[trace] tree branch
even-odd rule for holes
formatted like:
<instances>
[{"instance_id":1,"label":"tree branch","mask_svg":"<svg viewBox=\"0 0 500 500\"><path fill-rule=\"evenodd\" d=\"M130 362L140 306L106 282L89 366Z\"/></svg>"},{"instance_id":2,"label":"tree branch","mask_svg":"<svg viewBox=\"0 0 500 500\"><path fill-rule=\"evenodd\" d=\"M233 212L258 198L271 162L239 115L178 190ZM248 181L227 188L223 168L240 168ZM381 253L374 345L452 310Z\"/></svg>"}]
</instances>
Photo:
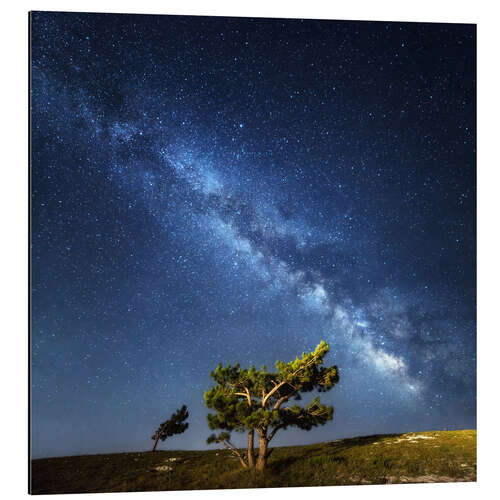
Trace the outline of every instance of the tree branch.
<instances>
[{"instance_id":1,"label":"tree branch","mask_svg":"<svg viewBox=\"0 0 500 500\"><path fill-rule=\"evenodd\" d=\"M235 455L237 456L240 462L244 468L247 468L247 465L241 455L234 446L229 442L224 440L220 442L230 451Z\"/></svg>"},{"instance_id":2,"label":"tree branch","mask_svg":"<svg viewBox=\"0 0 500 500\"><path fill-rule=\"evenodd\" d=\"M273 411L278 410L281 406L281 405L287 401L298 392L299 389L290 384L289 384L293 389L293 390L289 395L280 397L273 407Z\"/></svg>"},{"instance_id":3,"label":"tree branch","mask_svg":"<svg viewBox=\"0 0 500 500\"><path fill-rule=\"evenodd\" d=\"M270 391L265 396L263 395L262 403L262 407L265 407L265 405L270 397L280 388L287 383L289 383L288 380L284 380L277 385ZM316 362L316 358L314 355L309 361L290 374L288 377L292 378L293 377Z\"/></svg>"},{"instance_id":4,"label":"tree branch","mask_svg":"<svg viewBox=\"0 0 500 500\"><path fill-rule=\"evenodd\" d=\"M239 395L245 397L247 400L250 407L252 403L252 402L250 393L248 388L246 387L244 387L245 391L246 391L245 393L241 392L237 392L234 394Z\"/></svg>"},{"instance_id":5,"label":"tree branch","mask_svg":"<svg viewBox=\"0 0 500 500\"><path fill-rule=\"evenodd\" d=\"M249 406L253 405L252 404L252 401L250 392L248 388L249 387L245 387L246 395L247 393L247 398Z\"/></svg>"},{"instance_id":6,"label":"tree branch","mask_svg":"<svg viewBox=\"0 0 500 500\"><path fill-rule=\"evenodd\" d=\"M287 381L283 381L278 384L270 391L265 395L263 390L262 406L264 408L269 398L281 387L287 383Z\"/></svg>"},{"instance_id":7,"label":"tree branch","mask_svg":"<svg viewBox=\"0 0 500 500\"><path fill-rule=\"evenodd\" d=\"M284 424L280 424L282 425L277 425L271 432L268 437L268 441L271 441L274 436L278 430L284 427Z\"/></svg>"}]
</instances>

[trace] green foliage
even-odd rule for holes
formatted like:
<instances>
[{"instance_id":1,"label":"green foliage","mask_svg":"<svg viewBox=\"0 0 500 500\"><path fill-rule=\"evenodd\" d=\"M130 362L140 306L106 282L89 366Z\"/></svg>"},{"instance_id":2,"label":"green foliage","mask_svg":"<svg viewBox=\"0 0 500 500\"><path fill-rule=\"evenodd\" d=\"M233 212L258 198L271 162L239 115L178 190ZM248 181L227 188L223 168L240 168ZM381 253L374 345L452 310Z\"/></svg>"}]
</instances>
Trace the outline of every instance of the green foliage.
<instances>
[{"instance_id":1,"label":"green foliage","mask_svg":"<svg viewBox=\"0 0 500 500\"><path fill-rule=\"evenodd\" d=\"M222 432L217 435L213 434L211 434L207 439L207 444L217 443L221 443L230 439L230 434L226 432Z\"/></svg>"},{"instance_id":2,"label":"green foliage","mask_svg":"<svg viewBox=\"0 0 500 500\"><path fill-rule=\"evenodd\" d=\"M188 428L189 424L185 421L189 415L186 405L183 405L182 407L172 414L170 418L161 424L155 433L151 438L156 441L160 440L165 441L169 437L178 434L182 433Z\"/></svg>"},{"instance_id":3,"label":"green foliage","mask_svg":"<svg viewBox=\"0 0 500 500\"><path fill-rule=\"evenodd\" d=\"M220 363L210 375L217 384L204 393L205 404L209 408L215 410L215 414L208 414L209 428L241 431L253 428L259 429L278 425L283 428L291 426L307 429L323 424L332 419L334 408L320 404L319 398L316 398L304 408L296 406L290 407L283 406L292 398L300 399L301 393L313 391L324 392L330 390L339 381L337 366L326 367L321 366L329 348L326 342L322 341L312 353L303 353L301 357L287 363L280 361L276 362L276 372L270 373L264 367L258 371L253 365L248 369L241 368L239 364L223 367Z\"/></svg>"}]
</instances>

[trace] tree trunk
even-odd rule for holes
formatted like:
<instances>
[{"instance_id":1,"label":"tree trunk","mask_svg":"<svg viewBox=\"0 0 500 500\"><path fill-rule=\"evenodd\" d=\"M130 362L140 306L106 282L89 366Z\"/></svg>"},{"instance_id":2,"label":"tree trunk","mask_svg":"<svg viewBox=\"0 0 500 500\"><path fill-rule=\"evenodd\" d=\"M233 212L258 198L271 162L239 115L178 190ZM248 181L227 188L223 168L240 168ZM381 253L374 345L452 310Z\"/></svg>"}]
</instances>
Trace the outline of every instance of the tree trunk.
<instances>
[{"instance_id":1,"label":"tree trunk","mask_svg":"<svg viewBox=\"0 0 500 500\"><path fill-rule=\"evenodd\" d=\"M236 453L236 455L239 460L241 464L244 469L248 468L248 467L241 455L238 453Z\"/></svg>"},{"instance_id":2,"label":"tree trunk","mask_svg":"<svg viewBox=\"0 0 500 500\"><path fill-rule=\"evenodd\" d=\"M262 471L266 468L268 455L268 440L266 431L259 431L259 453L256 466L256 470Z\"/></svg>"},{"instance_id":3,"label":"tree trunk","mask_svg":"<svg viewBox=\"0 0 500 500\"><path fill-rule=\"evenodd\" d=\"M254 429L251 429L248 434L248 468L252 470L255 466L254 444Z\"/></svg>"},{"instance_id":4,"label":"tree trunk","mask_svg":"<svg viewBox=\"0 0 500 500\"><path fill-rule=\"evenodd\" d=\"M155 452L156 450L157 445L160 438L160 436L158 435L155 440L154 445L152 451Z\"/></svg>"}]
</instances>

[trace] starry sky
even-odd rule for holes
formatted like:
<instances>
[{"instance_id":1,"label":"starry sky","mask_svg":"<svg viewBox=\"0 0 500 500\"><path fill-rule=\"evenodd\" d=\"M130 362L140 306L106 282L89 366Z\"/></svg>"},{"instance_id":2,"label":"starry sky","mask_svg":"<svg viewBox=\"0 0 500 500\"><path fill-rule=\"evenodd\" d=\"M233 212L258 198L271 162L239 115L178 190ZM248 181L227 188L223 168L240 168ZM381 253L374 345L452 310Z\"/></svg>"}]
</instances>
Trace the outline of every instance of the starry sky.
<instances>
[{"instance_id":1,"label":"starry sky","mask_svg":"<svg viewBox=\"0 0 500 500\"><path fill-rule=\"evenodd\" d=\"M156 426L183 404L188 405L190 427L183 435L170 438L161 447L203 449L209 433L202 393L211 386L210 372L219 362L272 367L277 359L287 361L325 340L332 346L325 362L339 365L340 383L321 400L335 407L334 421L310 432L289 430L277 434L274 445L301 444L367 434L476 427L476 100L476 29L474 25L32 12L31 17L31 368L32 452L34 457L149 449ZM235 434L235 443L244 445L245 436Z\"/></svg>"}]
</instances>

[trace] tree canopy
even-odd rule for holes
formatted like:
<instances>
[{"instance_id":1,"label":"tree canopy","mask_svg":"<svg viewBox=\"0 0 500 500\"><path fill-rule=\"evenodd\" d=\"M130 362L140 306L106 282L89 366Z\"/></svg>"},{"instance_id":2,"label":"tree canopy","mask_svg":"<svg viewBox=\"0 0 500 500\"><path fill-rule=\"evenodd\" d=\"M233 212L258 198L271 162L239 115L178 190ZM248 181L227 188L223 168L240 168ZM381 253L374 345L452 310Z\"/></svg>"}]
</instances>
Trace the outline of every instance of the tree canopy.
<instances>
[{"instance_id":1,"label":"tree canopy","mask_svg":"<svg viewBox=\"0 0 500 500\"><path fill-rule=\"evenodd\" d=\"M290 400L300 400L303 393L315 391L322 393L331 390L339 379L337 366L323 366L323 360L329 349L329 345L322 340L313 352L305 353L290 362L276 361L276 371L269 373L264 365L259 371L253 365L246 369L237 364L224 367L221 364L210 374L216 384L204 393L205 405L216 412L206 415L210 429L223 431L218 435L212 434L206 442L220 442L238 456L243 466L263 470L272 450L268 450L268 444L279 430L294 427L306 430L325 424L333 418L333 407L322 404L318 395L304 407L297 404L290 405ZM249 443L246 462L230 440L230 431L249 432ZM256 464L254 459L253 440L255 429L259 436L259 452Z\"/></svg>"},{"instance_id":2,"label":"tree canopy","mask_svg":"<svg viewBox=\"0 0 500 500\"><path fill-rule=\"evenodd\" d=\"M151 438L155 441L152 451L155 451L159 440L165 441L169 437L174 435L182 433L188 428L189 424L185 421L189 415L186 405L183 405L182 407L172 414L170 418L161 424L155 433Z\"/></svg>"}]
</instances>

